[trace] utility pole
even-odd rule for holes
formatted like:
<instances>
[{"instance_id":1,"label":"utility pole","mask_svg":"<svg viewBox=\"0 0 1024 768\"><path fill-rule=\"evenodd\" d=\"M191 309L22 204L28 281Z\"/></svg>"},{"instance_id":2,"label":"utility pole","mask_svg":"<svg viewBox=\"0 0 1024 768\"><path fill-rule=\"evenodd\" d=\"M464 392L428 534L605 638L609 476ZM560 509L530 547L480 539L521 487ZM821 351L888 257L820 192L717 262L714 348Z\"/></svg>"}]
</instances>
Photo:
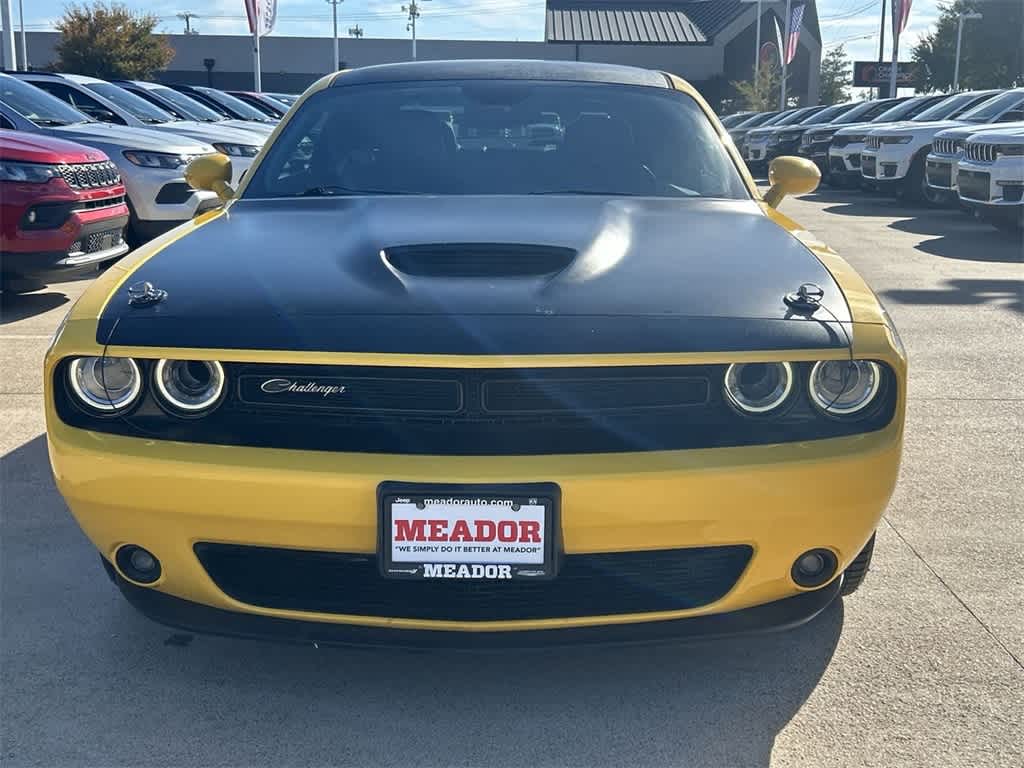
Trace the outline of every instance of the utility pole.
<instances>
[{"instance_id":1,"label":"utility pole","mask_svg":"<svg viewBox=\"0 0 1024 768\"><path fill-rule=\"evenodd\" d=\"M979 20L983 18L982 14L978 13L968 13L962 12L958 14L958 25L955 64L953 82L953 92L959 91L959 75L961 52L961 47L963 28L965 20Z\"/></svg>"},{"instance_id":2,"label":"utility pole","mask_svg":"<svg viewBox=\"0 0 1024 768\"><path fill-rule=\"evenodd\" d=\"M416 21L420 15L419 9L419 5L416 0L412 0L408 6L401 6L401 10L408 13L407 31L411 31L412 41L412 60L417 60L416 33ZM420 0L425 2L428 0Z\"/></svg>"},{"instance_id":3,"label":"utility pole","mask_svg":"<svg viewBox=\"0 0 1024 768\"><path fill-rule=\"evenodd\" d=\"M363 29L358 25L354 27L349 28L348 33L351 37L358 38L362 38L364 33Z\"/></svg>"},{"instance_id":4,"label":"utility pole","mask_svg":"<svg viewBox=\"0 0 1024 768\"><path fill-rule=\"evenodd\" d=\"M880 34L878 61L879 65L883 62L884 58L885 28L886 24L886 15L887 5L890 0L881 0L881 11ZM882 98L882 87L880 84L877 89L877 98ZM895 95L890 93L890 97Z\"/></svg>"},{"instance_id":5,"label":"utility pole","mask_svg":"<svg viewBox=\"0 0 1024 768\"><path fill-rule=\"evenodd\" d=\"M0 0L0 21L3 25L2 38L2 65L5 70L16 70L17 66L15 51L15 40L12 19L12 13L11 0Z\"/></svg>"},{"instance_id":6,"label":"utility pole","mask_svg":"<svg viewBox=\"0 0 1024 768\"><path fill-rule=\"evenodd\" d=\"M338 5L344 0L325 0L332 6L333 26L333 58L332 65L330 69L331 72L337 71L340 59L338 29Z\"/></svg>"},{"instance_id":7,"label":"utility pole","mask_svg":"<svg viewBox=\"0 0 1024 768\"><path fill-rule=\"evenodd\" d=\"M188 35L198 34L198 30L193 30L191 27L191 20L194 18L200 18L198 14L187 11L176 14L177 18L182 19L185 23L185 28L184 33Z\"/></svg>"}]
</instances>

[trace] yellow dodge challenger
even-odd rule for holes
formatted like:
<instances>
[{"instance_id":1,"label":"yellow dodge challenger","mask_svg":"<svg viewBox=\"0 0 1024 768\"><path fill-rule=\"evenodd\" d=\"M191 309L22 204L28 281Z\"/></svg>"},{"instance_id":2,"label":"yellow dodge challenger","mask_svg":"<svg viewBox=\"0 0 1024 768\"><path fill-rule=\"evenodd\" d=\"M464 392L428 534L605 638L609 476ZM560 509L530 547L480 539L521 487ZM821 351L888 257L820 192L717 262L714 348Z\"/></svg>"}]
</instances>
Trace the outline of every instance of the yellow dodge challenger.
<instances>
[{"instance_id":1,"label":"yellow dodge challenger","mask_svg":"<svg viewBox=\"0 0 1024 768\"><path fill-rule=\"evenodd\" d=\"M288 113L236 191L226 156L193 159L188 181L219 194L224 204L144 246L100 277L73 307L45 358L46 406L50 456L58 487L112 579L131 603L158 622L199 632L356 644L480 646L707 636L794 626L858 587L870 565L875 529L896 483L904 422L906 359L890 318L863 279L829 248L774 209L785 195L814 190L818 169L795 157L775 160L767 193L761 196L724 130L694 88L674 76L640 69L570 62L462 61L385 65L328 75Z\"/></svg>"}]
</instances>

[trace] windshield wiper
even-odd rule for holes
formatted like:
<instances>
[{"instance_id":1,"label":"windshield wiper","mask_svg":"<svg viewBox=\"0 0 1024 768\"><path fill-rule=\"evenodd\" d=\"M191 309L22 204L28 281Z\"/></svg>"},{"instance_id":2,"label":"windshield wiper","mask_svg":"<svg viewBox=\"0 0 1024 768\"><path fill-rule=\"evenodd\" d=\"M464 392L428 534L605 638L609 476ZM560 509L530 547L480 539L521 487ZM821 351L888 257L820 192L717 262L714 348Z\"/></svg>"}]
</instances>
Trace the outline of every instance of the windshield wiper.
<instances>
[{"instance_id":1,"label":"windshield wiper","mask_svg":"<svg viewBox=\"0 0 1024 768\"><path fill-rule=\"evenodd\" d=\"M65 121L50 119L36 118L31 120L37 125L51 127L61 127L71 125L72 123Z\"/></svg>"}]
</instances>

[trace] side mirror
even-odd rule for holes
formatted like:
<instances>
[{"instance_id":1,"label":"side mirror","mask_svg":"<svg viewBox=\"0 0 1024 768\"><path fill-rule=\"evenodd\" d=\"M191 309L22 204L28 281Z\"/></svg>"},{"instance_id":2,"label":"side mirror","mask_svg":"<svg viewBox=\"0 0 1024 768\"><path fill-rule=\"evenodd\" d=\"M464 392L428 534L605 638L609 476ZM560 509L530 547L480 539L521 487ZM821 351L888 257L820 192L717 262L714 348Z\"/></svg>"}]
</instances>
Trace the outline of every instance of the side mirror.
<instances>
[{"instance_id":1,"label":"side mirror","mask_svg":"<svg viewBox=\"0 0 1024 768\"><path fill-rule=\"evenodd\" d=\"M190 162L185 171L185 180L194 189L215 192L223 202L229 200L234 196L234 191L228 183L232 177L232 167L230 159L224 154L217 153L196 157Z\"/></svg>"},{"instance_id":2,"label":"side mirror","mask_svg":"<svg viewBox=\"0 0 1024 768\"><path fill-rule=\"evenodd\" d=\"M782 199L788 195L806 194L812 192L818 187L821 177L820 169L808 159L791 156L782 156L775 159L770 163L769 174L770 189L764 194L764 200L768 205L777 208Z\"/></svg>"}]
</instances>

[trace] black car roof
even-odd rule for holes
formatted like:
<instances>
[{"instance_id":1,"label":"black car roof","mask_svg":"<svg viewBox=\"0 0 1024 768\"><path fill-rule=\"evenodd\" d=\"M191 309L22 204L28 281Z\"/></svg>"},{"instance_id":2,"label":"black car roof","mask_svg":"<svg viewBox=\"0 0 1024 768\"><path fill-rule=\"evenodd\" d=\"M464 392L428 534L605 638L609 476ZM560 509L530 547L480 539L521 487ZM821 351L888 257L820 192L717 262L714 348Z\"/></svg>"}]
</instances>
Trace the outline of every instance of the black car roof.
<instances>
[{"instance_id":1,"label":"black car roof","mask_svg":"<svg viewBox=\"0 0 1024 768\"><path fill-rule=\"evenodd\" d=\"M332 83L332 87L371 83L460 79L493 79L571 81L672 88L670 82L664 74L656 71L625 66L598 63L567 61L519 60L453 60L408 62L368 66L338 73Z\"/></svg>"}]
</instances>

